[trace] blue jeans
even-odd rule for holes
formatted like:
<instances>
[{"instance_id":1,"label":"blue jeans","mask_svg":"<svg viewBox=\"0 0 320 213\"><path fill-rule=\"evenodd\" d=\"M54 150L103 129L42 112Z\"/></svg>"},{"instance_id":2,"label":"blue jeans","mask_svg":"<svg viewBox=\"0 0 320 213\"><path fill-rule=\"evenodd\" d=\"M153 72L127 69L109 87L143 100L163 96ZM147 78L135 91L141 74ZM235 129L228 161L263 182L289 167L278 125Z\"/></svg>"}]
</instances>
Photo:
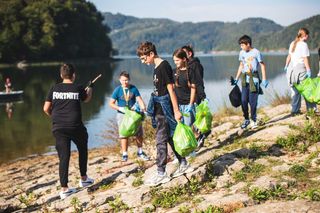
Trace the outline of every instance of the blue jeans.
<instances>
[{"instance_id":1,"label":"blue jeans","mask_svg":"<svg viewBox=\"0 0 320 213\"><path fill-rule=\"evenodd\" d=\"M259 92L250 92L250 87L248 83L247 83L245 87L242 87L241 100L242 104L241 105L243 113L244 118L247 120L249 120L249 111L248 104L250 105L250 109L251 119L255 122L256 122L257 116L257 110L258 98Z\"/></svg>"},{"instance_id":2,"label":"blue jeans","mask_svg":"<svg viewBox=\"0 0 320 213\"><path fill-rule=\"evenodd\" d=\"M185 113L185 109L189 106L187 105L179 105L179 109L183 116L182 118L182 122L187 125L190 126L194 123L195 119L195 109L196 108L192 107L192 111L187 113Z\"/></svg>"},{"instance_id":3,"label":"blue jeans","mask_svg":"<svg viewBox=\"0 0 320 213\"><path fill-rule=\"evenodd\" d=\"M295 87L292 87L292 99L291 104L292 108L291 113L298 113L300 111L301 105L301 94L297 91ZM305 99L307 111L309 111L311 109L316 109L316 105L315 103L311 103L306 100Z\"/></svg>"}]
</instances>

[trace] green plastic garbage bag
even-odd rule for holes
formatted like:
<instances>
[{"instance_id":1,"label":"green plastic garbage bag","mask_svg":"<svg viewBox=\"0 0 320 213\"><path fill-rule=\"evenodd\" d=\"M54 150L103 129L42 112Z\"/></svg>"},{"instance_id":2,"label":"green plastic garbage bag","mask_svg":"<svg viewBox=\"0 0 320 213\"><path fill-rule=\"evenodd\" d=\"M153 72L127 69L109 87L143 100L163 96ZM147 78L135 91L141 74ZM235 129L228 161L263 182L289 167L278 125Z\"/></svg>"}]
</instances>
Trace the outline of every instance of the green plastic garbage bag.
<instances>
[{"instance_id":1,"label":"green plastic garbage bag","mask_svg":"<svg viewBox=\"0 0 320 213\"><path fill-rule=\"evenodd\" d=\"M123 136L124 137L129 137L135 135L138 129L142 122L143 118L143 116L135 111L130 110L127 108L125 108L125 113L122 121L119 127L119 135Z\"/></svg>"},{"instance_id":2,"label":"green plastic garbage bag","mask_svg":"<svg viewBox=\"0 0 320 213\"><path fill-rule=\"evenodd\" d=\"M314 79L308 78L306 78L298 84L294 84L295 87L298 91L308 102L313 103L318 103L317 100L316 100L319 95L316 92L320 90L317 90L318 82L319 82L318 78L312 78Z\"/></svg>"},{"instance_id":3,"label":"green plastic garbage bag","mask_svg":"<svg viewBox=\"0 0 320 213\"><path fill-rule=\"evenodd\" d=\"M208 105L208 101L204 100L196 107L196 117L195 121L193 125L203 134L206 133L211 130L212 122L212 114Z\"/></svg>"},{"instance_id":4,"label":"green plastic garbage bag","mask_svg":"<svg viewBox=\"0 0 320 213\"><path fill-rule=\"evenodd\" d=\"M173 137L174 147L177 153L183 157L184 157L188 156L191 152L197 148L197 141L191 128L191 127L188 126L180 122L178 122Z\"/></svg>"},{"instance_id":5,"label":"green plastic garbage bag","mask_svg":"<svg viewBox=\"0 0 320 213\"><path fill-rule=\"evenodd\" d=\"M314 100L315 103L320 104L320 78L318 77L316 78L314 78L314 83L315 81L316 88L313 94Z\"/></svg>"}]
</instances>

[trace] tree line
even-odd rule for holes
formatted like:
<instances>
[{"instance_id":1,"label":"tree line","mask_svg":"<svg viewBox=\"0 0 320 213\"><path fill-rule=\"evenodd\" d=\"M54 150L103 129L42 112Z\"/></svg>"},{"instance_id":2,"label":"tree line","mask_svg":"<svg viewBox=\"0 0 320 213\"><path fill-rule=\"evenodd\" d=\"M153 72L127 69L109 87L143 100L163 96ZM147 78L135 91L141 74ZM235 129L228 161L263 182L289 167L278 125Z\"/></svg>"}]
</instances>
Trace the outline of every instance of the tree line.
<instances>
[{"instance_id":1,"label":"tree line","mask_svg":"<svg viewBox=\"0 0 320 213\"><path fill-rule=\"evenodd\" d=\"M103 17L93 4L84 0L1 0L0 9L0 62L4 62L9 63L24 60L38 61L39 60L58 60L101 57L109 57L112 50L112 43L107 34L111 31L107 26L103 24Z\"/></svg>"}]
</instances>

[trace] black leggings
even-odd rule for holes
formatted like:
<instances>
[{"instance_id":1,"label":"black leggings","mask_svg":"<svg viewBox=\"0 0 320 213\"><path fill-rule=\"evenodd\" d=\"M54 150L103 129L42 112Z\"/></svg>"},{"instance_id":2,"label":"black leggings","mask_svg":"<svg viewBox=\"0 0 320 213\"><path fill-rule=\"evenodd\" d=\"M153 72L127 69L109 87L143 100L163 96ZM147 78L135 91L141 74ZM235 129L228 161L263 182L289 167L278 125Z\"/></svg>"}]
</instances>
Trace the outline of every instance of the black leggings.
<instances>
[{"instance_id":1,"label":"black leggings","mask_svg":"<svg viewBox=\"0 0 320 213\"><path fill-rule=\"evenodd\" d=\"M80 176L86 176L87 169L88 151L88 145L87 147L88 140L88 136L86 128L84 127L71 128L57 129L52 132L56 140L56 149L58 153L59 159L59 174L61 187L68 187L68 173L69 167L70 153L71 141L73 141L77 147L79 154L79 160Z\"/></svg>"}]
</instances>

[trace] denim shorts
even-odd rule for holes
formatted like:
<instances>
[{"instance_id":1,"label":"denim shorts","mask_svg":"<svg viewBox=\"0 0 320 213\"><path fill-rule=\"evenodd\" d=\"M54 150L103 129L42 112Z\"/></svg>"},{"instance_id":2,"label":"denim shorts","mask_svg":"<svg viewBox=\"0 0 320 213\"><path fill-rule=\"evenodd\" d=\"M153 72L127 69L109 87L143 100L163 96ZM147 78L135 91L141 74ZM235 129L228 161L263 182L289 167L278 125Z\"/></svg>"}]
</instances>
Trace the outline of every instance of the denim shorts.
<instances>
[{"instance_id":1,"label":"denim shorts","mask_svg":"<svg viewBox=\"0 0 320 213\"><path fill-rule=\"evenodd\" d=\"M117 113L116 117L118 128L119 128L124 116L124 114L122 113ZM138 129L137 133L136 133L135 137L142 137L143 135L143 131L142 124L141 124ZM122 137L119 133L119 137L120 139L123 138L128 138L123 136Z\"/></svg>"}]
</instances>

